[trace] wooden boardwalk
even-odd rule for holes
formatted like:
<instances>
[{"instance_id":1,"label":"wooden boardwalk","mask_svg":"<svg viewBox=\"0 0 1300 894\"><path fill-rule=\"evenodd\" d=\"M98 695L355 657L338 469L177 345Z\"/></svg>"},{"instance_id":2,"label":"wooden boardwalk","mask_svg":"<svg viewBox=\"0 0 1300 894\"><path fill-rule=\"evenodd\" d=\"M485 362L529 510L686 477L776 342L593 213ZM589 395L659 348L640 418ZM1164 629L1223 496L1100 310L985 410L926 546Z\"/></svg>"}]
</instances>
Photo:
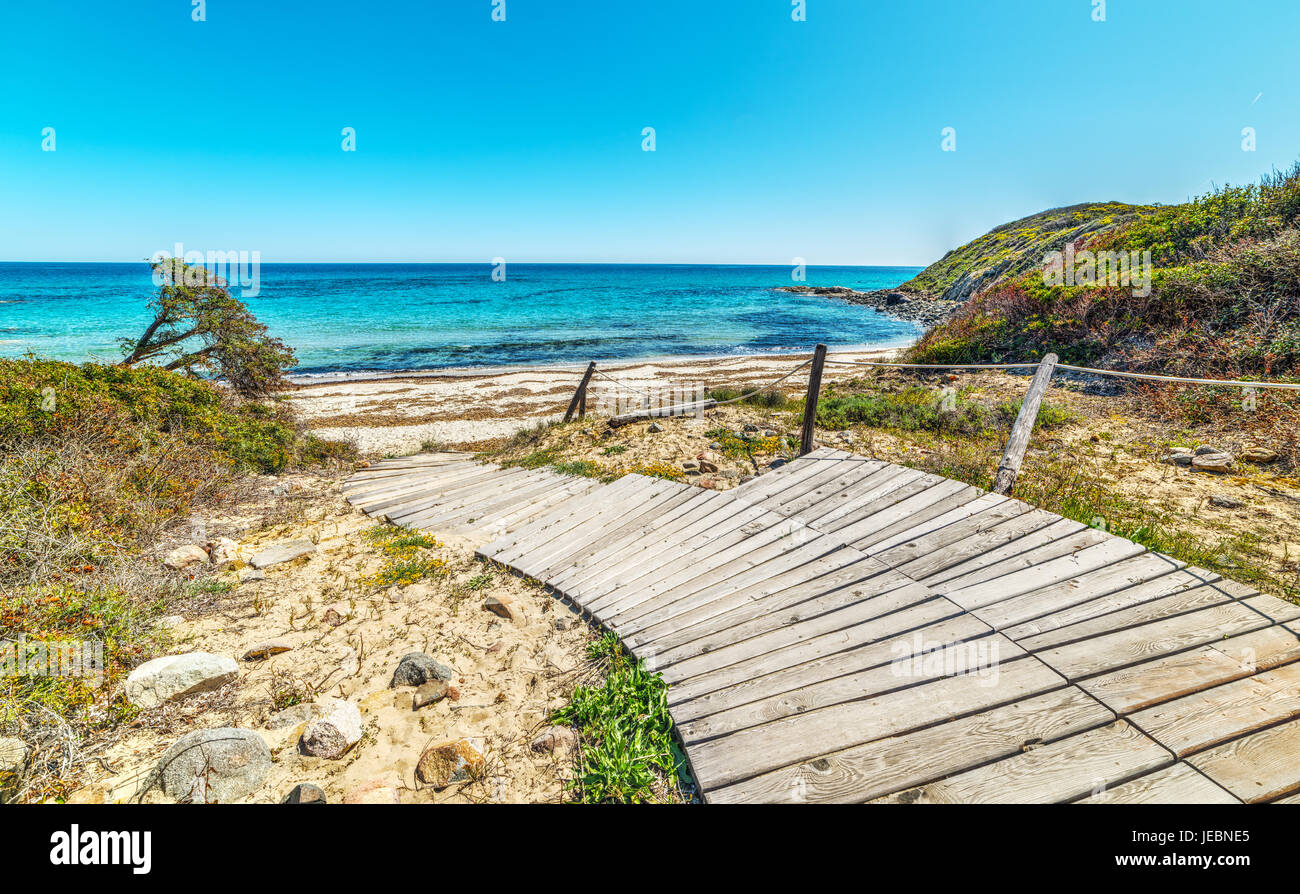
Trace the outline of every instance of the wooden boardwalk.
<instances>
[{"instance_id":1,"label":"wooden boardwalk","mask_svg":"<svg viewBox=\"0 0 1300 894\"><path fill-rule=\"evenodd\" d=\"M347 499L372 514L437 533L456 533L480 543L479 554L542 581L611 631L666 679L671 710L700 790L707 802L1111 802L1235 803L1295 800L1300 781L1300 608L1101 531L958 482L825 448L726 493L632 474L605 486L544 471L504 470L445 455L385 461L348 482Z\"/></svg>"}]
</instances>

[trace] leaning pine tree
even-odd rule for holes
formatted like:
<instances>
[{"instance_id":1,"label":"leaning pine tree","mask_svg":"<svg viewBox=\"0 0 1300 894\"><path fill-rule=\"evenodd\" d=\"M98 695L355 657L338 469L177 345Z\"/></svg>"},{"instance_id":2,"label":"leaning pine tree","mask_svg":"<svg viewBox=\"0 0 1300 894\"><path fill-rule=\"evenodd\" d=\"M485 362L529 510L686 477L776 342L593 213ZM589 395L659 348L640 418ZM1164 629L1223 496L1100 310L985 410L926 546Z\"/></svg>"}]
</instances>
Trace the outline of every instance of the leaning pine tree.
<instances>
[{"instance_id":1,"label":"leaning pine tree","mask_svg":"<svg viewBox=\"0 0 1300 894\"><path fill-rule=\"evenodd\" d=\"M159 293L149 302L155 316L138 339L120 340L125 356L120 365L128 367L149 363L174 371L214 376L225 381L239 394L250 397L264 396L286 385L285 373L297 362L293 351L279 339L269 336L267 326L259 321L242 301L231 295L225 283L201 266L191 266L176 258L166 258L152 262Z\"/></svg>"}]
</instances>

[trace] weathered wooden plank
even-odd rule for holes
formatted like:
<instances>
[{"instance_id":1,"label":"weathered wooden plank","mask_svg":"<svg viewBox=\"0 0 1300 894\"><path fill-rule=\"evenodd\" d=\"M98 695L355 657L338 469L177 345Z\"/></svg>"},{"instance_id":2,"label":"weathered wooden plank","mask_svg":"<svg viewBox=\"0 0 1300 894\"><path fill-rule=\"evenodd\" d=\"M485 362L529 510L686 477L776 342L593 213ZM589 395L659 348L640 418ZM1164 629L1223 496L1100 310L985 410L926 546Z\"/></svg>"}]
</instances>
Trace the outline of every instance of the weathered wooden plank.
<instances>
[{"instance_id":1,"label":"weathered wooden plank","mask_svg":"<svg viewBox=\"0 0 1300 894\"><path fill-rule=\"evenodd\" d=\"M1300 713L1300 664L1293 663L1208 689L1134 713L1132 721L1180 757L1236 739L1267 726L1296 718Z\"/></svg>"},{"instance_id":2,"label":"weathered wooden plank","mask_svg":"<svg viewBox=\"0 0 1300 894\"><path fill-rule=\"evenodd\" d=\"M1181 565L1159 554L1147 553L1117 563L1084 576L997 603L980 610L984 618L1016 640L1044 633L1207 584L1219 579L1217 575L1193 570L1173 570Z\"/></svg>"},{"instance_id":3,"label":"weathered wooden plank","mask_svg":"<svg viewBox=\"0 0 1300 894\"><path fill-rule=\"evenodd\" d=\"M832 752L1037 695L1066 685L1060 676L1032 658L1022 658L1002 665L995 685L976 675L956 676L789 717L710 740L686 743L695 775L706 793L713 789Z\"/></svg>"},{"instance_id":4,"label":"weathered wooden plank","mask_svg":"<svg viewBox=\"0 0 1300 894\"><path fill-rule=\"evenodd\" d=\"M1112 722L1114 715L1073 686L951 721L828 754L797 765L784 767L709 792L708 804L802 802L859 803L910 788L1020 753L1026 746L1048 743Z\"/></svg>"},{"instance_id":5,"label":"weathered wooden plank","mask_svg":"<svg viewBox=\"0 0 1300 894\"><path fill-rule=\"evenodd\" d=\"M838 638L850 647L835 649L837 634L830 634L826 648L816 650L824 656L800 659L796 647L787 647L785 660L776 652L742 662L756 668L754 675L744 675L742 667L734 664L687 680L669 688L668 698L677 722L686 722L841 677L882 668L887 672L877 676L878 685L864 679L859 696L875 694L947 675L942 647L986 637L990 629L968 615L944 616L942 600L934 600L903 612L905 622L920 620L928 625L915 631L897 623L898 615L877 619L876 629L859 638L853 631L838 631ZM734 681L722 686L716 685L719 676ZM985 651L991 653L996 644L991 641Z\"/></svg>"},{"instance_id":6,"label":"weathered wooden plank","mask_svg":"<svg viewBox=\"0 0 1300 894\"><path fill-rule=\"evenodd\" d=\"M456 508L487 498L508 489L522 488L531 483L545 480L546 475L518 470L504 470L469 483L442 487L425 488L366 507L368 512L381 515L400 524L404 519L411 518L436 510Z\"/></svg>"},{"instance_id":7,"label":"weathered wooden plank","mask_svg":"<svg viewBox=\"0 0 1300 894\"><path fill-rule=\"evenodd\" d=\"M1186 590L1073 624L1023 638L1017 641L1025 648L1035 652L1150 623L1174 616L1234 601L1220 589L1211 584ZM976 612L983 620L990 620L981 612Z\"/></svg>"},{"instance_id":8,"label":"weathered wooden plank","mask_svg":"<svg viewBox=\"0 0 1300 894\"><path fill-rule=\"evenodd\" d=\"M932 587L969 610L979 609L1009 598L1063 582L1103 568L1113 563L1145 552L1145 548L1133 542L1117 538L1108 538L1095 543L1060 551L1065 554L991 577L992 568ZM1002 563L1001 567L1009 569L1023 561L1030 561L1027 556ZM1058 547L1078 538L1084 544L1085 531L1076 536L1064 539ZM1059 551L1045 547L1042 554Z\"/></svg>"},{"instance_id":9,"label":"weathered wooden plank","mask_svg":"<svg viewBox=\"0 0 1300 894\"><path fill-rule=\"evenodd\" d=\"M934 597L918 585L913 584L780 628L672 663L660 659L656 664L670 685L669 702L675 703L727 688L850 649L863 646L960 615L960 610L947 601ZM974 636L990 632L986 626L974 621Z\"/></svg>"},{"instance_id":10,"label":"weathered wooden plank","mask_svg":"<svg viewBox=\"0 0 1300 894\"><path fill-rule=\"evenodd\" d=\"M979 516L971 520L969 532L958 531L962 536L938 539L927 551L916 550L913 556L904 555L902 546L881 554L881 558L916 580L928 583L942 581L963 572L963 566L968 570L988 556L990 561L997 561L997 556L1005 557L1052 538L1044 533L1051 525L1058 525L1064 521L1044 510L1028 510L1006 519L994 516L987 521ZM1075 531L1083 526L1066 523Z\"/></svg>"},{"instance_id":11,"label":"weathered wooden plank","mask_svg":"<svg viewBox=\"0 0 1300 894\"><path fill-rule=\"evenodd\" d=\"M462 495L418 513L402 515L399 522L397 514L387 513L390 520L416 528L428 529L445 524L451 524L458 520L489 515L501 508L530 502L564 486L567 479L563 476L544 473L536 473L527 478L502 482L496 487L468 495Z\"/></svg>"},{"instance_id":12,"label":"weathered wooden plank","mask_svg":"<svg viewBox=\"0 0 1300 894\"><path fill-rule=\"evenodd\" d=\"M639 621L644 627L622 634L628 646L640 646L653 643L660 652L681 646L722 629L740 624L767 613L888 571L888 566L866 559L856 551L841 547L832 552L774 574L764 582L735 588L728 582L714 590L696 594L700 599L697 605L675 612L643 616Z\"/></svg>"},{"instance_id":13,"label":"weathered wooden plank","mask_svg":"<svg viewBox=\"0 0 1300 894\"><path fill-rule=\"evenodd\" d=\"M1121 784L1101 790L1077 803L1094 804L1237 804L1242 802L1188 764L1180 762Z\"/></svg>"},{"instance_id":14,"label":"weathered wooden plank","mask_svg":"<svg viewBox=\"0 0 1300 894\"><path fill-rule=\"evenodd\" d=\"M1282 627L1273 626L1225 639L1219 639L1200 647L1082 680L1077 684L1118 713L1126 714L1281 665L1300 660L1300 636Z\"/></svg>"},{"instance_id":15,"label":"weathered wooden plank","mask_svg":"<svg viewBox=\"0 0 1300 894\"><path fill-rule=\"evenodd\" d=\"M1036 510L1025 517L1025 524L1041 520L1045 523L1001 545L980 550L961 562L947 565L933 574L917 575L910 571L904 572L932 586L947 585L959 581L972 582L998 576L1008 569L1018 570L1071 551L1082 545L1101 542L1105 537L1079 523ZM1081 534L1087 538L1087 543L1068 539Z\"/></svg>"},{"instance_id":16,"label":"weathered wooden plank","mask_svg":"<svg viewBox=\"0 0 1300 894\"><path fill-rule=\"evenodd\" d=\"M627 561L638 558L647 545L665 537L675 530L715 510L727 498L722 493L700 488L691 488L692 492L685 499L666 508L654 519L621 532L618 538L598 550L583 566L565 570L555 581L557 588L569 593L583 592L596 582L614 573Z\"/></svg>"},{"instance_id":17,"label":"weathered wooden plank","mask_svg":"<svg viewBox=\"0 0 1300 894\"><path fill-rule=\"evenodd\" d=\"M651 479L638 475L627 475L604 488L594 490L582 498L567 502L554 511L519 529L498 542L489 545L484 549L496 560L509 563L527 554L534 545L543 545L573 528L588 521L595 515L616 506L620 506L647 488Z\"/></svg>"},{"instance_id":18,"label":"weathered wooden plank","mask_svg":"<svg viewBox=\"0 0 1300 894\"><path fill-rule=\"evenodd\" d=\"M990 494L984 494L973 500L959 504L943 513L926 518L912 519L913 523L905 527L897 533L872 543L870 547L864 551L871 555L877 555L909 543L915 543L924 537L954 526L960 522L1006 503L1010 507L1022 505L1006 498Z\"/></svg>"},{"instance_id":19,"label":"weathered wooden plank","mask_svg":"<svg viewBox=\"0 0 1300 894\"><path fill-rule=\"evenodd\" d=\"M993 492L1004 495L1011 494L1034 429L1039 411L1059 359L1055 353L1048 353L1042 359L1031 381L1014 424L995 478Z\"/></svg>"},{"instance_id":20,"label":"weathered wooden plank","mask_svg":"<svg viewBox=\"0 0 1300 894\"><path fill-rule=\"evenodd\" d=\"M1300 791L1300 720L1293 720L1189 756L1187 761L1238 798L1248 803L1266 802Z\"/></svg>"},{"instance_id":21,"label":"weathered wooden plank","mask_svg":"<svg viewBox=\"0 0 1300 894\"><path fill-rule=\"evenodd\" d=\"M919 787L899 792L880 800L895 803L1028 803L1072 801L1173 763L1169 752L1126 721L1120 720L1102 727L1034 748L1020 754Z\"/></svg>"},{"instance_id":22,"label":"weathered wooden plank","mask_svg":"<svg viewBox=\"0 0 1300 894\"><path fill-rule=\"evenodd\" d=\"M521 506L494 513L491 517L467 520L460 528L465 534L489 538L488 543L497 540L544 515L556 510L564 503L582 497L601 486L591 479L572 478L556 490Z\"/></svg>"},{"instance_id":23,"label":"weathered wooden plank","mask_svg":"<svg viewBox=\"0 0 1300 894\"><path fill-rule=\"evenodd\" d=\"M893 663L822 681L797 689L687 720L678 720L677 727L685 742L695 742L754 728L766 723L865 698L871 698L939 679L955 679L962 676L978 677L986 687L996 686L1003 662L1020 657L1025 653L998 633L977 639L949 645L930 656L918 656L918 661ZM677 708L672 706L673 716L677 720ZM946 669L949 664L956 672Z\"/></svg>"},{"instance_id":24,"label":"weathered wooden plank","mask_svg":"<svg viewBox=\"0 0 1300 894\"><path fill-rule=\"evenodd\" d=\"M1150 660L1167 654L1183 651L1234 635L1269 626L1268 620L1239 602L1231 602L1057 647L1041 650L1036 655L1073 681Z\"/></svg>"}]
</instances>

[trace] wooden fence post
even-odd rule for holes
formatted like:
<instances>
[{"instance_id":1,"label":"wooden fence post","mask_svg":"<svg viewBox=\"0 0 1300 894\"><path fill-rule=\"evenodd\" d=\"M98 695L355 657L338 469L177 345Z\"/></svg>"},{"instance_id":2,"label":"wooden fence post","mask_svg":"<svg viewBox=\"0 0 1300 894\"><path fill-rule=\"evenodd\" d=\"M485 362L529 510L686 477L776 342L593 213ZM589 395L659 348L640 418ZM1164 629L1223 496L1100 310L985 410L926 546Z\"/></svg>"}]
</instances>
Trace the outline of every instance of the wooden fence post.
<instances>
[{"instance_id":1,"label":"wooden fence post","mask_svg":"<svg viewBox=\"0 0 1300 894\"><path fill-rule=\"evenodd\" d=\"M996 476L993 492L1007 497L1012 491L1034 428L1040 407L1059 359L1055 353L1046 355L1040 363L1027 392L1014 425Z\"/></svg>"},{"instance_id":2,"label":"wooden fence post","mask_svg":"<svg viewBox=\"0 0 1300 894\"><path fill-rule=\"evenodd\" d=\"M828 346L824 344L817 344L811 368L803 422L800 452L798 456L803 456L813 451L814 435L818 401L824 364Z\"/></svg>"},{"instance_id":3,"label":"wooden fence post","mask_svg":"<svg viewBox=\"0 0 1300 894\"><path fill-rule=\"evenodd\" d=\"M592 360L587 368L582 380L568 406L563 422L567 423L571 420L575 412L580 410L580 416L585 417L586 390L596 368L596 363Z\"/></svg>"}]
</instances>

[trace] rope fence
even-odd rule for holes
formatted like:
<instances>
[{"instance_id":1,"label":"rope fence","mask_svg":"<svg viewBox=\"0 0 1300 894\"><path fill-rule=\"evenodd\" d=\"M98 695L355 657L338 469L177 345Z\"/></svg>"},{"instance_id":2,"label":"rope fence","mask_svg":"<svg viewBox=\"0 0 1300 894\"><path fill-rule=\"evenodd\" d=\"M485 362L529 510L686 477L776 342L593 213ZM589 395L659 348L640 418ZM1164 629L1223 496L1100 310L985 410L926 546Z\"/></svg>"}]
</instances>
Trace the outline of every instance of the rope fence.
<instances>
[{"instance_id":1,"label":"rope fence","mask_svg":"<svg viewBox=\"0 0 1300 894\"><path fill-rule=\"evenodd\" d=\"M1039 362L984 364L925 364L835 359L836 355L828 355L827 346L819 344L811 357L771 382L726 400L709 399L652 408L648 405L640 411L612 418L609 425L616 428L634 421L686 414L741 402L769 391L807 367L811 367L803 419L800 456L811 452L824 364L857 367L932 370L995 370L1034 369L1035 373L1014 426L995 480L994 492L1005 495L1012 489L1031 436L1038 409L1055 372L1060 371L1171 384L1199 385L1248 389L1272 389L1300 391L1300 383L1207 379L1109 370L1060 364L1056 354L1048 354ZM599 377L622 389L653 399L655 394L605 374L591 361L570 403L563 422L569 422L576 413L585 417L587 390L593 377Z\"/></svg>"}]
</instances>

